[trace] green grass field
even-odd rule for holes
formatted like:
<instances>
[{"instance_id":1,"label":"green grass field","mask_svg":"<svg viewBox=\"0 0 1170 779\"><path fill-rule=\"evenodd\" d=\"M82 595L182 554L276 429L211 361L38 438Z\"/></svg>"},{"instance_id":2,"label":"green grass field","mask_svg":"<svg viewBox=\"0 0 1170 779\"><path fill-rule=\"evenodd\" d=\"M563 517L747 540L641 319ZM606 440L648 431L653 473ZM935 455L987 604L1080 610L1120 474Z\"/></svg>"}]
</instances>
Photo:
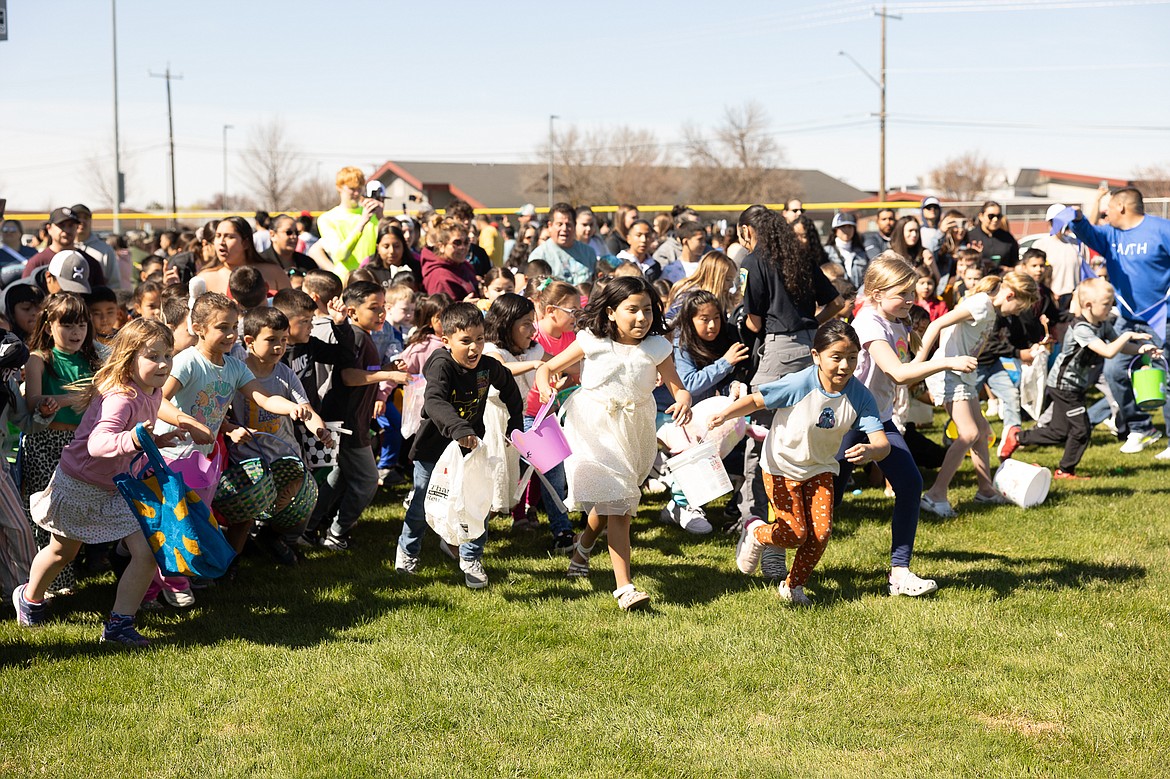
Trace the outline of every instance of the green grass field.
<instances>
[{"instance_id":1,"label":"green grass field","mask_svg":"<svg viewBox=\"0 0 1170 779\"><path fill-rule=\"evenodd\" d=\"M962 515L952 520L922 519L913 567L940 582L938 594L921 600L883 597L891 502L874 488L846 499L824 559L808 585L815 609L784 609L764 580L737 573L730 536L695 537L656 522L659 502L647 502L634 525L634 576L654 599L650 613L623 614L614 603L608 557L597 554L592 582L565 581L565 559L546 555L547 533L513 536L497 521L485 561L493 583L486 591L467 591L457 569L428 538L422 575L408 580L392 571L402 491L385 491L360 528L358 550L344 554L313 553L295 570L247 557L236 581L200 593L195 609L144 614L141 622L154 647L142 653L119 651L96 643L100 621L113 599L113 575L85 580L75 595L55 602L47 628L30 632L7 617L0 625L0 776L186 777L545 776L1170 776L1170 525L1165 507L1170 471L1148 452L1125 457L1100 433L1081 468L1092 481L1056 484L1045 506L1033 509L974 506L971 466L962 471L954 493ZM1054 467L1057 450L1029 451L1023 457Z\"/></svg>"}]
</instances>

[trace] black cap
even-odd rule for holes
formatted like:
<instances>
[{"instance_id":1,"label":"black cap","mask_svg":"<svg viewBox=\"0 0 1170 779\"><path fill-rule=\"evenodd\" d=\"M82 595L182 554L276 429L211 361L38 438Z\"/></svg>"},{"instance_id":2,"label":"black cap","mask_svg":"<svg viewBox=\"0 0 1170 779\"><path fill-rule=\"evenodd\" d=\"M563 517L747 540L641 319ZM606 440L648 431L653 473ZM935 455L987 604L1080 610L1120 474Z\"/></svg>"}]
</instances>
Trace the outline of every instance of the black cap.
<instances>
[{"instance_id":1,"label":"black cap","mask_svg":"<svg viewBox=\"0 0 1170 779\"><path fill-rule=\"evenodd\" d=\"M73 208L67 207L60 207L52 211L49 220L49 224L58 225L71 221L78 223L81 221Z\"/></svg>"}]
</instances>

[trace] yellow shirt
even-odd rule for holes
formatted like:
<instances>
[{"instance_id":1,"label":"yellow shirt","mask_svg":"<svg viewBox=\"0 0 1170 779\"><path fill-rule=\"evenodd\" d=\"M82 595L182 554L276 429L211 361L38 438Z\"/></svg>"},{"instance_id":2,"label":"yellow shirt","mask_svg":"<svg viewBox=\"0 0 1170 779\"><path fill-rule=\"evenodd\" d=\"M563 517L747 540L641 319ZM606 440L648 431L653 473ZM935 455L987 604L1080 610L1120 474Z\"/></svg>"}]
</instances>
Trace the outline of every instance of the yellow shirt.
<instances>
[{"instance_id":1,"label":"yellow shirt","mask_svg":"<svg viewBox=\"0 0 1170 779\"><path fill-rule=\"evenodd\" d=\"M358 267L361 261L375 253L377 242L376 238L377 220L372 217L358 234L356 229L362 218L362 210L360 206L347 209L339 205L317 217L317 225L324 247L343 278Z\"/></svg>"},{"instance_id":2,"label":"yellow shirt","mask_svg":"<svg viewBox=\"0 0 1170 779\"><path fill-rule=\"evenodd\" d=\"M489 256L493 266L499 267L503 265L504 258L503 253L503 243L499 231L494 227L489 224L483 227L480 232L478 240L479 245Z\"/></svg>"}]
</instances>

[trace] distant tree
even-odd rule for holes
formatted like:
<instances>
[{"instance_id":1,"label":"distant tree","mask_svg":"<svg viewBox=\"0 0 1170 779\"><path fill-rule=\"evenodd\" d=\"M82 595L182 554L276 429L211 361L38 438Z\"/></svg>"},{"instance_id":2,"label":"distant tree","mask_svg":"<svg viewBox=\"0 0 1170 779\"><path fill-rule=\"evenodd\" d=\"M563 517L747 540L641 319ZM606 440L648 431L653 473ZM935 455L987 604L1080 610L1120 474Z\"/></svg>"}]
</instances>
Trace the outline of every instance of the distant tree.
<instances>
[{"instance_id":1,"label":"distant tree","mask_svg":"<svg viewBox=\"0 0 1170 779\"><path fill-rule=\"evenodd\" d=\"M976 151L969 151L963 154L950 158L929 173L931 186L949 199L968 201L976 199L983 193L992 187L996 175L1000 172L1000 167Z\"/></svg>"},{"instance_id":2,"label":"distant tree","mask_svg":"<svg viewBox=\"0 0 1170 779\"><path fill-rule=\"evenodd\" d=\"M327 210L337 204L338 194L334 180L327 178L314 176L303 179L289 194L289 208L293 210Z\"/></svg>"},{"instance_id":3,"label":"distant tree","mask_svg":"<svg viewBox=\"0 0 1170 779\"><path fill-rule=\"evenodd\" d=\"M783 152L769 130L769 118L758 102L750 101L738 107L726 106L722 123L710 131L692 124L683 127L683 142L689 162L692 198L696 201L730 203L771 202L784 199L794 193L794 181L788 175L778 175L778 167L783 161Z\"/></svg>"},{"instance_id":4,"label":"distant tree","mask_svg":"<svg viewBox=\"0 0 1170 779\"><path fill-rule=\"evenodd\" d=\"M249 177L248 189L256 197L256 206L271 211L286 210L291 207L291 194L308 171L308 161L289 140L284 122L278 116L253 128L248 137L247 147L240 154L243 165Z\"/></svg>"},{"instance_id":5,"label":"distant tree","mask_svg":"<svg viewBox=\"0 0 1170 779\"><path fill-rule=\"evenodd\" d=\"M571 126L553 136L553 181L554 199L577 204L611 203L630 200L672 202L678 188L677 177L671 170L669 154L652 131L624 126L609 129L599 128L583 131L575 126ZM535 203L547 199L548 177L548 143L537 148L534 161L525 175L525 192Z\"/></svg>"},{"instance_id":6,"label":"distant tree","mask_svg":"<svg viewBox=\"0 0 1170 779\"><path fill-rule=\"evenodd\" d=\"M1141 191L1144 197L1170 197L1170 164L1151 164L1135 168L1133 174L1134 185Z\"/></svg>"}]
</instances>

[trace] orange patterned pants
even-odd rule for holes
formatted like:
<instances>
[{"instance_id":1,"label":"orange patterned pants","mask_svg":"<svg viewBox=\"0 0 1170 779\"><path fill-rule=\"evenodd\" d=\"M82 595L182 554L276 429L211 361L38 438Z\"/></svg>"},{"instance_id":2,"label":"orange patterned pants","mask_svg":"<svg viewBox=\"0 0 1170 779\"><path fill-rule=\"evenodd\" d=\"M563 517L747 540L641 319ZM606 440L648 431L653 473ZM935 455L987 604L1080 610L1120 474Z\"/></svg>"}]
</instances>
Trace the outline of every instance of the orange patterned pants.
<instances>
[{"instance_id":1,"label":"orange patterned pants","mask_svg":"<svg viewBox=\"0 0 1170 779\"><path fill-rule=\"evenodd\" d=\"M761 525L755 528L755 539L764 544L797 550L787 580L790 587L804 585L824 552L832 530L834 491L834 473L820 473L803 483L767 473L763 474L765 488L776 519L773 524Z\"/></svg>"}]
</instances>

